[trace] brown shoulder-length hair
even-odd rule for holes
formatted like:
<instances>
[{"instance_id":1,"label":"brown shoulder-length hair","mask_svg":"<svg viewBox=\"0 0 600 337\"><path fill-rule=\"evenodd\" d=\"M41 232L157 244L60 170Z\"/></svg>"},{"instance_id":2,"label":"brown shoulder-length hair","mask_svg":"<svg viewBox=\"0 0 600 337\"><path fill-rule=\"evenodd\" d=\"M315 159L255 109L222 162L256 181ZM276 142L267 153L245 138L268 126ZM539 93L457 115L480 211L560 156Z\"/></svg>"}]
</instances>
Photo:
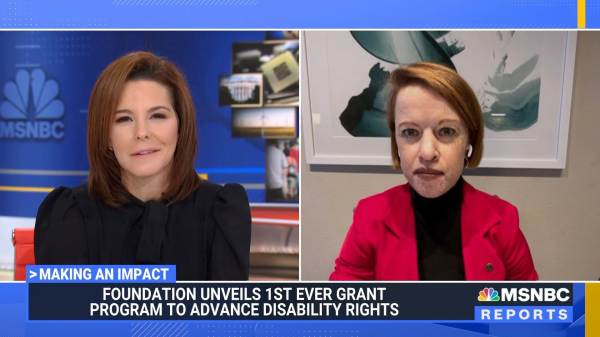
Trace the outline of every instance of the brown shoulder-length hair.
<instances>
[{"instance_id":1,"label":"brown shoulder-length hair","mask_svg":"<svg viewBox=\"0 0 600 337\"><path fill-rule=\"evenodd\" d=\"M478 167L483 153L483 137L484 129L481 108L476 96L469 84L455 71L447 67L435 63L421 62L402 67L393 71L389 81L391 88L387 108L387 119L390 132L391 152L394 167L400 169L400 160L396 138L395 108L397 95L400 90L408 86L417 85L432 91L444 99L453 109L464 123L468 132L468 140L472 148L471 154L467 158L467 167Z\"/></svg>"},{"instance_id":2,"label":"brown shoulder-length hair","mask_svg":"<svg viewBox=\"0 0 600 337\"><path fill-rule=\"evenodd\" d=\"M192 97L186 81L183 75L174 64L163 58L149 52L139 51L127 54L115 60L104 69L98 78L91 93L88 110L87 142L90 170L88 180L88 188L91 195L98 197L109 205L118 206L127 203L129 194L121 180L121 168L110 146L110 131L113 120L125 83L134 80L151 80L161 84L169 89L171 98L178 120L178 137L167 188L162 199L171 203L184 199L198 187L199 179L194 168L194 164L197 147L197 135L195 113Z\"/></svg>"}]
</instances>

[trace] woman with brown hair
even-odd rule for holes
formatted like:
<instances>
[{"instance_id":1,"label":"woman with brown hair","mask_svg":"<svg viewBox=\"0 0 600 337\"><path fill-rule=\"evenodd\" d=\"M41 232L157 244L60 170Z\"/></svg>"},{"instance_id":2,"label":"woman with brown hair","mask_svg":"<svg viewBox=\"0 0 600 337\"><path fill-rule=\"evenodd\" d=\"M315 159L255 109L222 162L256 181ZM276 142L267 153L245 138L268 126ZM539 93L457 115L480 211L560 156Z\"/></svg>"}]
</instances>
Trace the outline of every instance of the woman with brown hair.
<instances>
[{"instance_id":1,"label":"woman with brown hair","mask_svg":"<svg viewBox=\"0 0 600 337\"><path fill-rule=\"evenodd\" d=\"M452 69L433 63L418 63L394 70L390 79L391 90L387 108L388 125L390 132L391 154L395 168L401 169L408 183L360 200L354 212L354 220L349 230L330 278L334 280L536 280L538 276L526 241L520 229L516 207L497 197L475 189L462 178L464 167L477 167L483 154L483 125L480 106L470 86Z\"/></svg>"},{"instance_id":2,"label":"woman with brown hair","mask_svg":"<svg viewBox=\"0 0 600 337\"><path fill-rule=\"evenodd\" d=\"M195 111L192 98L183 74L170 62L149 52L134 52L121 57L110 64L98 78L91 94L88 112L87 141L90 170L87 184L72 189L63 187L53 190L39 207L35 227L35 255L37 264L175 264L178 280L247 280L249 271L250 215L246 193L240 185L229 184L222 187L200 179L193 168L197 145Z\"/></svg>"}]
</instances>

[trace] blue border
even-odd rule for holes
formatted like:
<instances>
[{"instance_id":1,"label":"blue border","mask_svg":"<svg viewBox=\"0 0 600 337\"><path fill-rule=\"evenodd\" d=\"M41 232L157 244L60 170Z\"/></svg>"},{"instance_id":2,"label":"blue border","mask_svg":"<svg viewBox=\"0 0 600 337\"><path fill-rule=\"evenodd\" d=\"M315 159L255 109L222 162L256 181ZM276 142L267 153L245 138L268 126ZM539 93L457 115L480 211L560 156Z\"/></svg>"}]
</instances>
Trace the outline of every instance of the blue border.
<instances>
[{"instance_id":1,"label":"blue border","mask_svg":"<svg viewBox=\"0 0 600 337\"><path fill-rule=\"evenodd\" d=\"M328 28L569 28L577 28L577 0L499 0L409 1L387 0L371 1L349 0L344 1L294 0L283 1L277 0L101 0L89 1L67 0L0 0L0 28L25 28L34 29L49 28L82 29L131 28L247 28L257 29L268 28L275 29Z\"/></svg>"}]
</instances>

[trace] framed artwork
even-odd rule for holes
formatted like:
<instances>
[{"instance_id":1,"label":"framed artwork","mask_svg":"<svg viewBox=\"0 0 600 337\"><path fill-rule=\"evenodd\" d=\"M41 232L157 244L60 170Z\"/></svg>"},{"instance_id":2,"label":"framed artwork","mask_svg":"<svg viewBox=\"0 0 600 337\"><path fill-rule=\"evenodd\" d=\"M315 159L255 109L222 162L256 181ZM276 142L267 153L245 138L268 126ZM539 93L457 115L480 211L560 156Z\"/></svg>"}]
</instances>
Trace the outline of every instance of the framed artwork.
<instances>
[{"instance_id":1,"label":"framed artwork","mask_svg":"<svg viewBox=\"0 0 600 337\"><path fill-rule=\"evenodd\" d=\"M253 73L260 72L260 67L282 53L289 52L296 55L299 48L299 40L269 40L271 41L251 42L244 42L234 43L232 47L232 73Z\"/></svg>"},{"instance_id":2,"label":"framed artwork","mask_svg":"<svg viewBox=\"0 0 600 337\"><path fill-rule=\"evenodd\" d=\"M262 106L263 100L263 75L260 73L246 73L240 74L221 75L219 83L219 105L223 106L242 107L257 107Z\"/></svg>"},{"instance_id":3,"label":"framed artwork","mask_svg":"<svg viewBox=\"0 0 600 337\"><path fill-rule=\"evenodd\" d=\"M266 202L288 202L297 203L299 200L299 143L297 138L291 139L271 139L266 142L265 147L266 171L265 169Z\"/></svg>"},{"instance_id":4,"label":"framed artwork","mask_svg":"<svg viewBox=\"0 0 600 337\"><path fill-rule=\"evenodd\" d=\"M271 139L281 139L296 138L296 134L297 108L293 107L284 107L274 108L271 107L267 108L254 108L232 109L232 137L259 137Z\"/></svg>"},{"instance_id":5,"label":"framed artwork","mask_svg":"<svg viewBox=\"0 0 600 337\"><path fill-rule=\"evenodd\" d=\"M263 99L263 106L280 107L299 106L299 71L298 67L299 47L299 40L269 40L271 41L253 42L246 42L234 43L232 47L232 73L261 73L264 75Z\"/></svg>"},{"instance_id":6,"label":"framed artwork","mask_svg":"<svg viewBox=\"0 0 600 337\"><path fill-rule=\"evenodd\" d=\"M302 123L308 164L367 165L391 165L389 133L386 120L385 107L389 91L386 79L393 70L404 65L424 61L440 63L454 69L471 85L481 105L485 125L484 154L480 167L563 169L566 164L566 159L577 32L541 31L303 31L302 66Z\"/></svg>"},{"instance_id":7,"label":"framed artwork","mask_svg":"<svg viewBox=\"0 0 600 337\"><path fill-rule=\"evenodd\" d=\"M290 86L297 83L299 79L298 65L294 56L290 52L286 52L279 55L261 66L261 69L270 86L274 93L278 93Z\"/></svg>"}]
</instances>

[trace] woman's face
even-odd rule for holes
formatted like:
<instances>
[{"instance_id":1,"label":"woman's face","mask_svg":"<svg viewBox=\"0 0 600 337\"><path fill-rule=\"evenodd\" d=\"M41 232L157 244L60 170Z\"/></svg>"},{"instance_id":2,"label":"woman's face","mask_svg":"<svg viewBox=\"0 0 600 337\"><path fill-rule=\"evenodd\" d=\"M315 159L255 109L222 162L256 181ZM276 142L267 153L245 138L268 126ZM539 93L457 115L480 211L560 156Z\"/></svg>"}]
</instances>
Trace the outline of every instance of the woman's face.
<instances>
[{"instance_id":1,"label":"woman's face","mask_svg":"<svg viewBox=\"0 0 600 337\"><path fill-rule=\"evenodd\" d=\"M110 130L110 143L121 169L123 181L132 182L156 178L166 181L173 159L178 137L178 120L168 88L157 82L149 80L136 80L126 82L117 107Z\"/></svg>"},{"instance_id":2,"label":"woman's face","mask_svg":"<svg viewBox=\"0 0 600 337\"><path fill-rule=\"evenodd\" d=\"M455 185L462 173L464 166L464 161L468 145L468 136L466 127L458 115L444 99L428 89L417 85L403 87L397 94L395 105L396 140L403 173L414 190L422 196L428 198L434 198L443 194Z\"/></svg>"}]
</instances>

